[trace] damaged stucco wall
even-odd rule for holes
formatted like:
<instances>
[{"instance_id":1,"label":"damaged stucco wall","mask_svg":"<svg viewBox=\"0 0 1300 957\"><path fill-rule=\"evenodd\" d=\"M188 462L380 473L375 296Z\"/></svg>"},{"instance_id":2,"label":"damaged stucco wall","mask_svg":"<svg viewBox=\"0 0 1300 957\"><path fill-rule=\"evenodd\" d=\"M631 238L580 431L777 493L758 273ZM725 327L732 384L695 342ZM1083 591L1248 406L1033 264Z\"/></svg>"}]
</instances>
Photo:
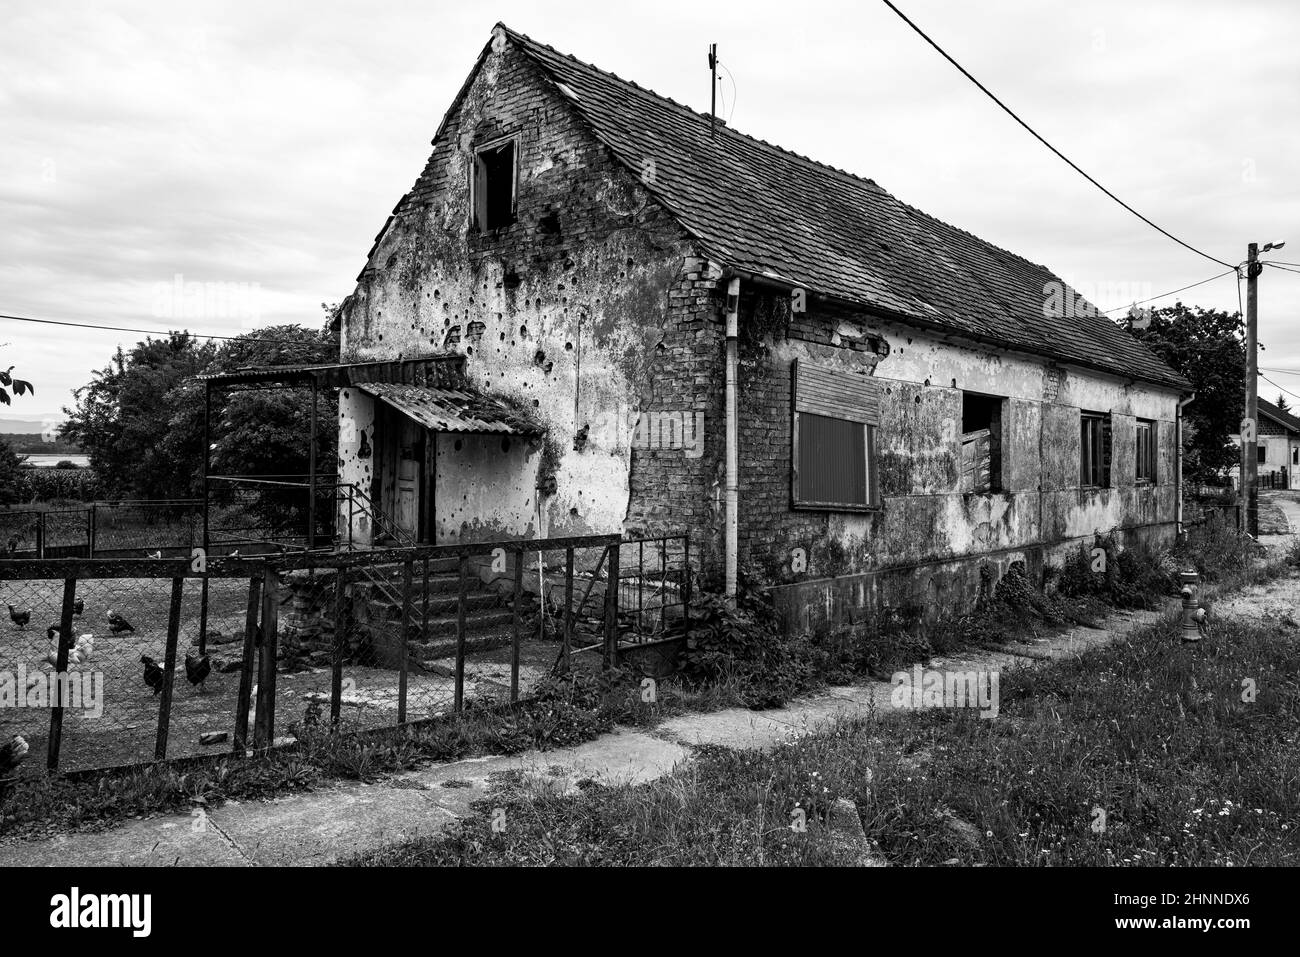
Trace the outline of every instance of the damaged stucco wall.
<instances>
[{"instance_id":1,"label":"damaged stucco wall","mask_svg":"<svg viewBox=\"0 0 1300 957\"><path fill-rule=\"evenodd\" d=\"M989 561L996 577L1014 560L1040 570L1097 530L1130 529L1130 536L1169 540L1175 529L1175 392L1080 369L1062 368L1035 357L967 345L814 301L805 313L792 314L785 299L764 291L742 297L741 385L741 563L748 577L760 585L789 586L786 604L803 615L839 617L856 602L901 601L902 594L929 608L956 607L973 598L981 562ZM791 509L791 364L795 358L873 375L881 382L881 417L876 439L883 509L868 513L808 511ZM961 491L962 392L966 391L1005 398L1000 492ZM1111 487L1092 489L1080 486L1080 409L1111 413L1113 430ZM1157 421L1158 483L1139 487L1134 480L1135 419ZM873 344L882 339L889 344L888 356L880 359ZM881 568L900 568L898 573L875 575Z\"/></svg>"},{"instance_id":2,"label":"damaged stucco wall","mask_svg":"<svg viewBox=\"0 0 1300 957\"><path fill-rule=\"evenodd\" d=\"M717 270L697 256L684 233L641 185L575 118L571 104L509 43L493 44L437 138L427 168L380 235L355 292L344 305L341 348L345 362L452 351L464 355L467 383L516 406L547 431L540 441L442 434L436 441L435 525L437 541L655 530L710 518L702 514L718 453L662 456L661 449L637 446L637 424L643 414L661 409L690 413L714 403L707 367L716 363L713 287ZM471 227L468 182L476 146L507 134L519 137L516 223L484 234ZM693 486L692 506L674 516L658 497L683 485Z\"/></svg>"}]
</instances>

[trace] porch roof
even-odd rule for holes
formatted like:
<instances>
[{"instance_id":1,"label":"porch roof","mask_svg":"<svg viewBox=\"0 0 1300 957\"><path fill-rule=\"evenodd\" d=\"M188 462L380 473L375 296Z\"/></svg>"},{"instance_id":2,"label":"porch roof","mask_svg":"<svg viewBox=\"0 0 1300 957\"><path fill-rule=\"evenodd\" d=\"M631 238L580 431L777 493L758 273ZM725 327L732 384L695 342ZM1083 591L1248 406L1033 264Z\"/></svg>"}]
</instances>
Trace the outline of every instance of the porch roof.
<instances>
[{"instance_id":1,"label":"porch roof","mask_svg":"<svg viewBox=\"0 0 1300 957\"><path fill-rule=\"evenodd\" d=\"M275 366L249 367L222 372L202 374L195 377L198 381L221 385L236 385L307 384L314 381L319 387L344 387L366 382L413 383L459 374L465 357L454 353L438 353L404 359Z\"/></svg>"},{"instance_id":2,"label":"porch roof","mask_svg":"<svg viewBox=\"0 0 1300 957\"><path fill-rule=\"evenodd\" d=\"M355 388L376 398L425 427L434 431L462 433L494 433L508 435L540 435L543 430L524 415L496 398L463 388L441 388L407 385L391 382L357 382Z\"/></svg>"}]
</instances>

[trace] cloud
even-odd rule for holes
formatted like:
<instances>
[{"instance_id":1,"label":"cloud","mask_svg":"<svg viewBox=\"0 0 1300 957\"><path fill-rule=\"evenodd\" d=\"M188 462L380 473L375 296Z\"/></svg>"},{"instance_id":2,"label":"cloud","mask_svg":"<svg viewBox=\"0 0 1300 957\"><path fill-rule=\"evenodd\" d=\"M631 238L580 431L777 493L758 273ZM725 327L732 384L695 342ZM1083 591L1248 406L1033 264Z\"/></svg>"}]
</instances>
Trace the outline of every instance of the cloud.
<instances>
[{"instance_id":1,"label":"cloud","mask_svg":"<svg viewBox=\"0 0 1300 957\"><path fill-rule=\"evenodd\" d=\"M1146 282L1157 293L1205 278L1221 268L1181 249L1109 201L1024 132L881 4L804 3L607 5L506 3L492 10L410 0L392 3L64 3L11 14L0 38L0 224L0 312L159 329L170 325L153 307L156 289L181 273L187 281L257 286L263 321L319 323L319 304L347 296L378 228L425 164L432 135L498 17L536 38L698 108L708 108L707 43L715 41L736 85L724 81L724 101L736 128L875 180L907 202L1058 271L1076 284L1110 288ZM1300 14L1286 2L1255 4L1249 17L1214 2L961 5L917 0L902 5L918 24L1066 154L1150 218L1219 258L1239 262L1248 240L1291 239L1300 262L1300 132L1291 121L1300 84ZM54 413L128 335L0 322L0 356L38 384L30 415ZM1270 365L1300 367L1300 276L1270 270L1261 281L1261 332ZM1236 309L1235 283L1229 278L1189 293L1192 303ZM198 332L244 332L239 317L187 323ZM1271 376L1300 391L1300 377Z\"/></svg>"}]
</instances>

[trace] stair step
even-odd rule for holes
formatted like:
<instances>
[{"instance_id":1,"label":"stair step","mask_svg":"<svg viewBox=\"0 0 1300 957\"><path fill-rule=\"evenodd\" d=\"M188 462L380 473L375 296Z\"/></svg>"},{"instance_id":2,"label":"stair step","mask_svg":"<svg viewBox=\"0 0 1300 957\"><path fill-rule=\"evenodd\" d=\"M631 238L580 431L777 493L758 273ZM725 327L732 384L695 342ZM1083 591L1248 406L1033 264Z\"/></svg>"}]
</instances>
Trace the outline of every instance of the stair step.
<instances>
[{"instance_id":1,"label":"stair step","mask_svg":"<svg viewBox=\"0 0 1300 957\"><path fill-rule=\"evenodd\" d=\"M403 608L401 602L386 597L371 599L368 605L372 617L395 621L401 618ZM453 595L431 596L429 602L429 612L431 619L456 615L458 611L459 596ZM482 591L467 594L465 600L467 612L500 607L503 603L502 596L494 592ZM412 617L417 621L421 620L423 612L422 603L418 594L411 597Z\"/></svg>"}]
</instances>

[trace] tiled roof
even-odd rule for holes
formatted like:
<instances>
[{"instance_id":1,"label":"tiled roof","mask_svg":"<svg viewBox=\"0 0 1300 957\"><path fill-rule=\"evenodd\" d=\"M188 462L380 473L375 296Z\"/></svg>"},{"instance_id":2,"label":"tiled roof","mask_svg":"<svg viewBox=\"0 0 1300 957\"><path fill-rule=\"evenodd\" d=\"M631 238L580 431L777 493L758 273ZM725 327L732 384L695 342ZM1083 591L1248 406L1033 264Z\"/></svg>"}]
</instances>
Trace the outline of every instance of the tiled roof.
<instances>
[{"instance_id":1,"label":"tiled roof","mask_svg":"<svg viewBox=\"0 0 1300 957\"><path fill-rule=\"evenodd\" d=\"M1300 418L1284 411L1274 404L1258 397L1257 402L1258 411L1292 431L1300 432Z\"/></svg>"},{"instance_id":2,"label":"tiled roof","mask_svg":"<svg viewBox=\"0 0 1300 957\"><path fill-rule=\"evenodd\" d=\"M424 426L435 431L463 433L497 433L509 435L537 435L541 431L524 416L498 400L467 389L433 388L386 382L357 383L358 389L377 398Z\"/></svg>"},{"instance_id":3,"label":"tiled roof","mask_svg":"<svg viewBox=\"0 0 1300 957\"><path fill-rule=\"evenodd\" d=\"M737 270L806 289L918 325L1017 350L1189 390L1191 385L1137 340L1086 303L1072 315L1045 316L1045 284L1062 282L1052 272L906 205L873 182L818 163L718 124L716 139L711 137L709 117L499 25L509 38L533 60L612 153L635 173L711 257Z\"/></svg>"}]
</instances>

